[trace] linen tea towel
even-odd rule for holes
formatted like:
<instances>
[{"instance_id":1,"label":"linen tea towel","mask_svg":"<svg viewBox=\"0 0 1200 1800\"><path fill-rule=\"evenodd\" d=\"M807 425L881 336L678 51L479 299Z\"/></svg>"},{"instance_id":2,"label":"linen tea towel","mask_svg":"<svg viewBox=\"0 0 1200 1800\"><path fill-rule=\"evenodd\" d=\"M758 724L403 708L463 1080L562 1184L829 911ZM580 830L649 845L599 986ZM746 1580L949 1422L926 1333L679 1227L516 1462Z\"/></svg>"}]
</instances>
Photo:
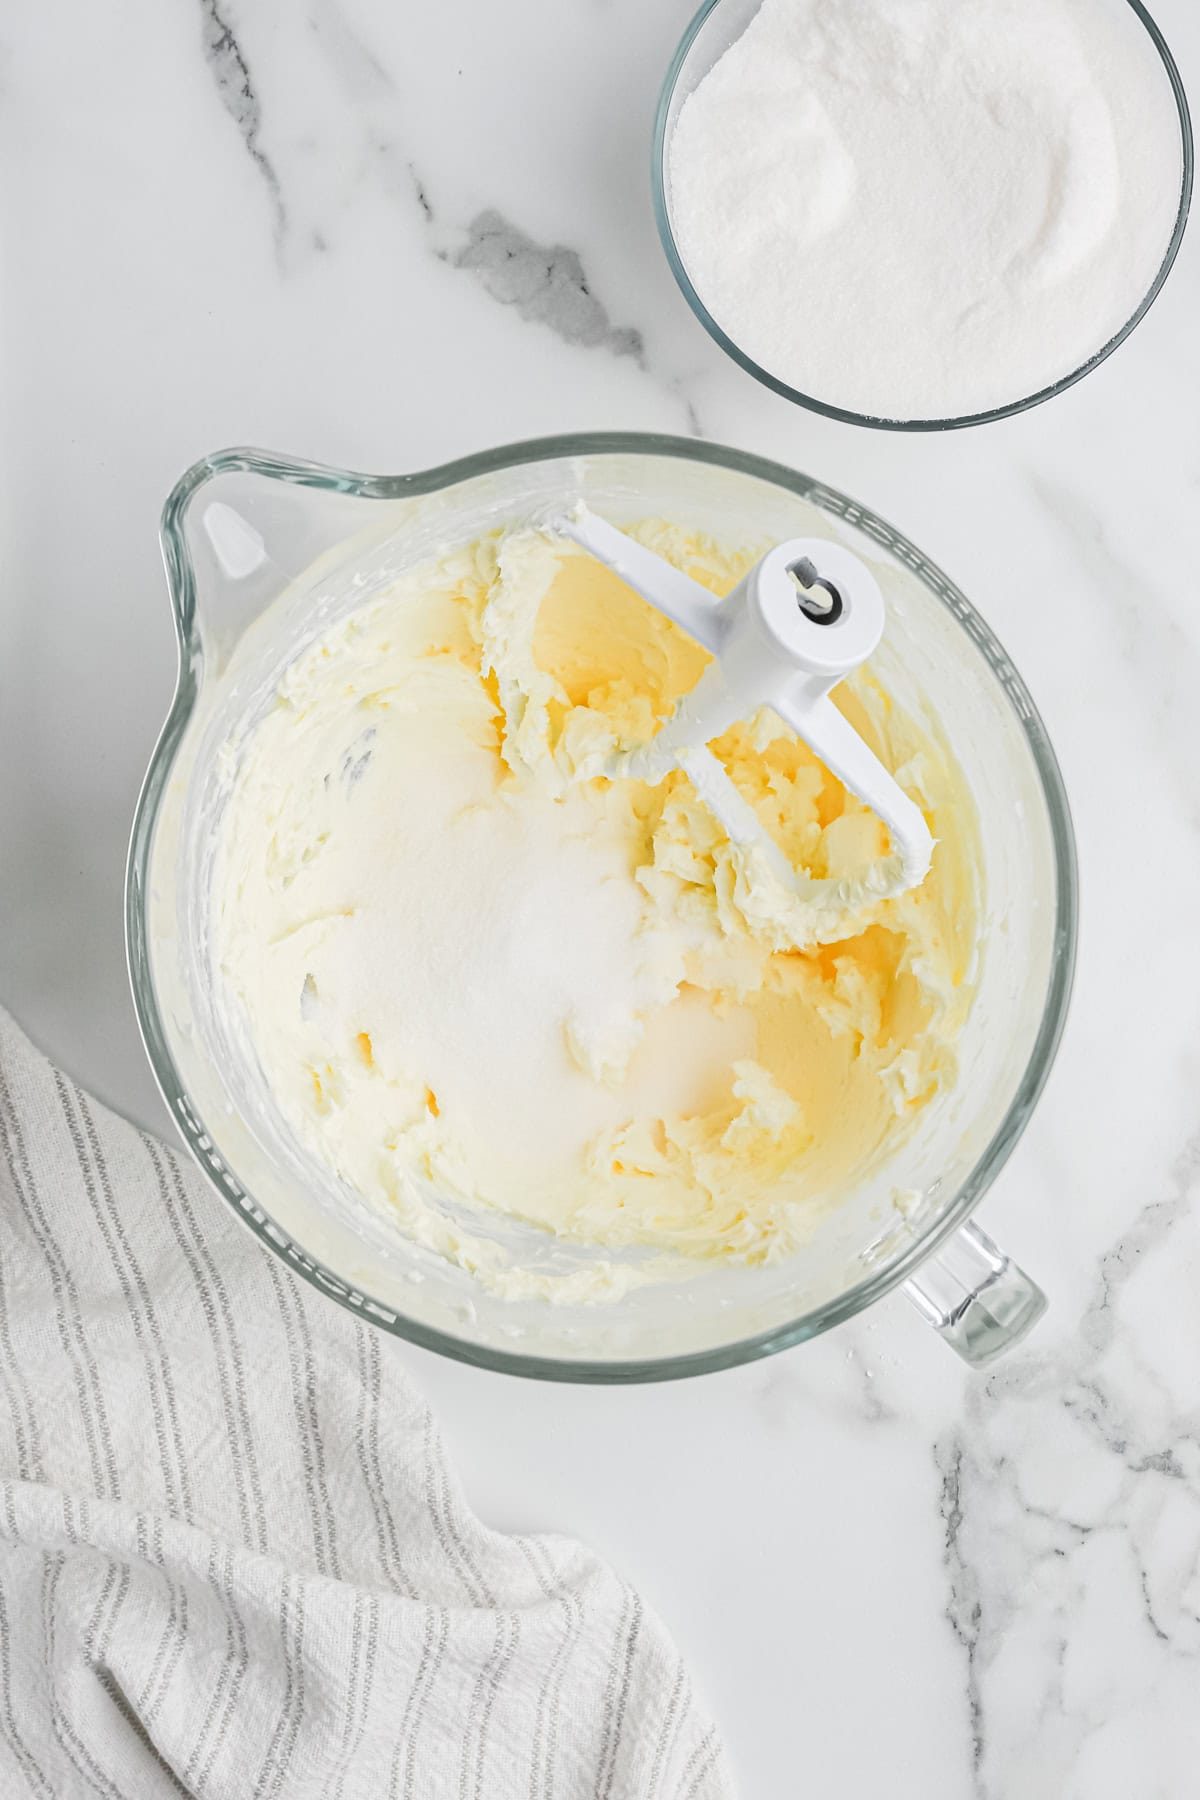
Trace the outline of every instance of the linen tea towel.
<instances>
[{"instance_id":1,"label":"linen tea towel","mask_svg":"<svg viewBox=\"0 0 1200 1800\"><path fill-rule=\"evenodd\" d=\"M308 1288L257 1243L170 1148L107 1112L38 1054L0 1008L0 1794L145 1800L182 1794L213 1800L366 1800L727 1800L731 1791L719 1739L696 1705L682 1660L637 1595L592 1554L565 1538L500 1536L467 1510L429 1412L402 1372L400 1347Z\"/></svg>"}]
</instances>

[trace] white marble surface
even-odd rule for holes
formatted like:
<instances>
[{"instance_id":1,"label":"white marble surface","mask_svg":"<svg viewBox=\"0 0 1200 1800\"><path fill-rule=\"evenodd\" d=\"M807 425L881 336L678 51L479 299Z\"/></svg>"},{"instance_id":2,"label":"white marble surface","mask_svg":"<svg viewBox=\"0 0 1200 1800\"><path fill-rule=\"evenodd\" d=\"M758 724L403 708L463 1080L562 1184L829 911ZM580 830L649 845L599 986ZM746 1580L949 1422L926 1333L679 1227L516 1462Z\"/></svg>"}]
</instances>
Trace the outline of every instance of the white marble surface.
<instances>
[{"instance_id":1,"label":"white marble surface","mask_svg":"<svg viewBox=\"0 0 1200 1800\"><path fill-rule=\"evenodd\" d=\"M174 652L155 539L159 504L178 473L205 450L244 441L367 469L402 470L517 436L589 426L695 431L787 460L862 498L909 533L953 574L998 629L1045 711L1073 795L1085 888L1080 973L1066 1042L1040 1112L986 1204L983 1219L1045 1284L1053 1309L1033 1339L988 1379L970 1378L898 1299L824 1341L730 1375L651 1390L570 1390L502 1380L401 1349L438 1408L476 1505L491 1522L577 1530L631 1573L676 1630L722 1723L747 1796L1171 1800L1196 1791L1200 1735L1200 667L1199 233L1194 229L1166 291L1132 341L1083 386L1023 419L941 438L866 433L797 412L729 365L692 320L659 255L650 212L646 155L655 90L692 0L521 0L504 8L472 0L128 0L118 9L65 0L0 18L0 368L0 908L0 995L76 1076L143 1121L162 1123L127 999L121 936L122 863L134 796L171 689ZM1191 0L1158 0L1185 77L1200 92L1200 14Z\"/></svg>"}]
</instances>

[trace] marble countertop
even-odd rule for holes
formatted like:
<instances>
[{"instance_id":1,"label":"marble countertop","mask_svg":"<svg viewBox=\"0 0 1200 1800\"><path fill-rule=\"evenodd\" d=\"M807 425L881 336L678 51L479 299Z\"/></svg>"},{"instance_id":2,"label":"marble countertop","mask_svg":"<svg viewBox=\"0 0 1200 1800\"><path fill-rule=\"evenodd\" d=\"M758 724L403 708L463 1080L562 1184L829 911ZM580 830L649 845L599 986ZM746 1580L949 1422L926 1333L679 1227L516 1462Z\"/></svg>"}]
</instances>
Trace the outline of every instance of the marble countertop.
<instances>
[{"instance_id":1,"label":"marble countertop","mask_svg":"<svg viewBox=\"0 0 1200 1800\"><path fill-rule=\"evenodd\" d=\"M127 994L121 931L123 862L133 800L173 685L174 649L156 541L158 507L177 475L203 452L242 441L353 467L399 472L514 437L618 426L699 434L778 457L852 493L898 524L953 575L998 630L1045 712L1075 806L1085 903L1076 997L1062 1053L1038 1113L981 1214L1051 1294L1051 1312L1026 1345L985 1377L970 1376L898 1298L817 1343L723 1376L638 1391L561 1389L494 1377L401 1349L439 1412L475 1505L492 1524L576 1531L634 1576L677 1634L722 1725L746 1796L1171 1800L1195 1789L1200 1740L1200 608L1200 236L1195 227L1151 316L1109 364L1056 402L1007 423L942 437L869 433L796 411L731 365L692 319L659 253L649 205L648 140L656 88L693 0L384 6L379 0L128 0L120 7L10 8L0 28L2 439L0 647L0 995L43 1045L106 1100L163 1128ZM1194 91L1200 92L1200 11L1188 0L1158 0L1159 20Z\"/></svg>"}]
</instances>

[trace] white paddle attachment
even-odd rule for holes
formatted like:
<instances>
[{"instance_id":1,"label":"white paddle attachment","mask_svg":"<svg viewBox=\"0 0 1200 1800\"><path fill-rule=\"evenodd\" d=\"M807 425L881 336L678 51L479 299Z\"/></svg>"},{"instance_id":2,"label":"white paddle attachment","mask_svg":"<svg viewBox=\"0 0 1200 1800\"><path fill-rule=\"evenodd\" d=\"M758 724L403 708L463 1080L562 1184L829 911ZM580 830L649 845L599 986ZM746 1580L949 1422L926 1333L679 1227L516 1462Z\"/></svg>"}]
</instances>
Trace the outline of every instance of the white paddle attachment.
<instances>
[{"instance_id":1,"label":"white paddle attachment","mask_svg":"<svg viewBox=\"0 0 1200 1800\"><path fill-rule=\"evenodd\" d=\"M602 519L583 509L554 519L549 529L576 542L710 652L715 660L655 736L643 747L612 759L611 773L654 782L680 766L737 845L759 847L790 886L814 898L840 884L803 875L789 864L707 745L734 724L767 705L801 738L836 778L884 822L892 839L893 855L879 864L869 885L874 898L888 898L921 884L930 866L934 842L921 812L829 698L833 686L874 652L884 630L885 610L879 587L865 565L844 546L822 539L792 539L773 548L724 599L719 600L676 568Z\"/></svg>"}]
</instances>

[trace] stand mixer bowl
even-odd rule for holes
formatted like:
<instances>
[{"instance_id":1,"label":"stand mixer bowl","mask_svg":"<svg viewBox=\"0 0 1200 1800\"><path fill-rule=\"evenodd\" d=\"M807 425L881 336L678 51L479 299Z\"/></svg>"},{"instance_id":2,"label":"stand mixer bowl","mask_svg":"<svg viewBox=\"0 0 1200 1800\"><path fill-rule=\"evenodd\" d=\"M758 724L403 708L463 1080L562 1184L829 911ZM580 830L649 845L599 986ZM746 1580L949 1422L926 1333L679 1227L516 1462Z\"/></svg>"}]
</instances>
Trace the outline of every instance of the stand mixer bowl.
<instances>
[{"instance_id":1,"label":"stand mixer bowl","mask_svg":"<svg viewBox=\"0 0 1200 1800\"><path fill-rule=\"evenodd\" d=\"M932 1324L970 1364L985 1364L1025 1333L1046 1304L1037 1288L969 1218L1021 1135L1044 1084L1063 1028L1073 971L1077 906L1074 844L1062 776L1029 692L988 628L947 576L890 525L820 482L749 454L689 440L631 434L587 434L511 445L416 475L374 478L240 449L210 456L182 477L163 509L162 539L181 657L176 693L137 806L125 894L127 943L136 1012L157 1081L185 1143L216 1189L272 1251L335 1299L387 1331L470 1363L543 1378L615 1382L676 1377L730 1366L801 1342L851 1317L902 1283ZM434 552L578 500L618 525L654 514L738 541L820 536L841 541L872 568L892 621L873 665L900 703L930 707L953 747L980 814L983 908L977 993L958 1046L959 1077L880 1171L817 1220L803 1252L773 1266L708 1268L678 1282L637 1287L609 1305L504 1300L482 1289L470 1274L415 1244L310 1156L279 1115L245 1036L222 1010L211 948L210 883L221 810L228 797L229 747L270 705L280 674L311 639ZM562 1274L600 1254L510 1221L496 1227L531 1266Z\"/></svg>"}]
</instances>

